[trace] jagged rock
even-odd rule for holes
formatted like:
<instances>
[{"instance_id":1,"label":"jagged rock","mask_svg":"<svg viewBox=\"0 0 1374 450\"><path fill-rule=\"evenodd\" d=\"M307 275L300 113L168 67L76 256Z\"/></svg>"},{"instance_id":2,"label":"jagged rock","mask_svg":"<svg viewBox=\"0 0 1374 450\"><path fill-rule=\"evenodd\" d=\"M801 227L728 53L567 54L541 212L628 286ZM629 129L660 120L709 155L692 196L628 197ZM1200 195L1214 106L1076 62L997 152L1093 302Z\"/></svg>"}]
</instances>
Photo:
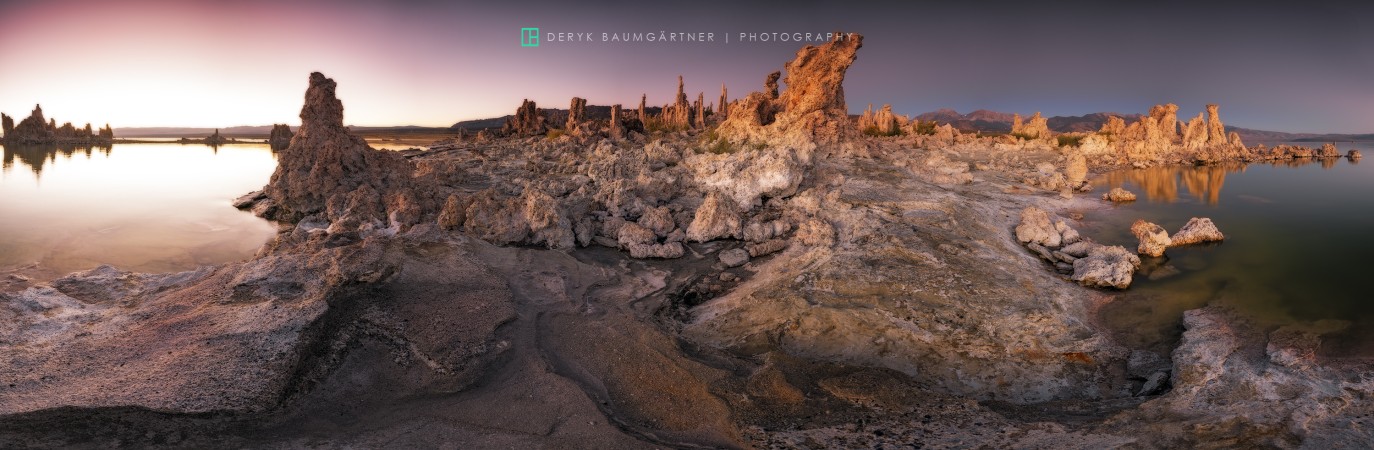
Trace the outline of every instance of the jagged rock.
<instances>
[{"instance_id":1,"label":"jagged rock","mask_svg":"<svg viewBox=\"0 0 1374 450\"><path fill-rule=\"evenodd\" d=\"M273 125L269 138L269 145L272 150L282 150L288 147L292 138L294 135L289 126L284 124Z\"/></svg>"},{"instance_id":2,"label":"jagged rock","mask_svg":"<svg viewBox=\"0 0 1374 450\"><path fill-rule=\"evenodd\" d=\"M1102 199L1114 202L1128 202L1136 200L1136 196L1134 193L1118 187L1112 189L1107 193L1103 194Z\"/></svg>"},{"instance_id":3,"label":"jagged rock","mask_svg":"<svg viewBox=\"0 0 1374 450\"><path fill-rule=\"evenodd\" d=\"M1139 254L1155 257L1162 256L1166 248L1171 244L1171 240L1166 230L1159 225L1145 221L1142 219L1133 223L1129 231L1139 239L1138 250Z\"/></svg>"},{"instance_id":4,"label":"jagged rock","mask_svg":"<svg viewBox=\"0 0 1374 450\"><path fill-rule=\"evenodd\" d=\"M1094 246L1086 255L1073 262L1073 271L1071 279L1085 286L1124 289L1130 286L1134 272L1140 265L1140 258L1122 246L1099 246Z\"/></svg>"},{"instance_id":5,"label":"jagged rock","mask_svg":"<svg viewBox=\"0 0 1374 450\"><path fill-rule=\"evenodd\" d=\"M694 118L693 123L693 127L699 129L703 129L706 127L705 116L704 93L699 93L698 98L694 104L693 113Z\"/></svg>"},{"instance_id":6,"label":"jagged rock","mask_svg":"<svg viewBox=\"0 0 1374 450\"><path fill-rule=\"evenodd\" d=\"M565 124L565 130L574 131L578 129L580 124L586 121L586 100L579 97L572 97Z\"/></svg>"},{"instance_id":7,"label":"jagged rock","mask_svg":"<svg viewBox=\"0 0 1374 450\"><path fill-rule=\"evenodd\" d=\"M470 200L467 201L456 194L452 194L446 200L437 218L438 225L445 230L453 230L462 227L466 219L466 210L470 204Z\"/></svg>"},{"instance_id":8,"label":"jagged rock","mask_svg":"<svg viewBox=\"0 0 1374 450\"><path fill-rule=\"evenodd\" d=\"M647 117L646 106L647 94L642 94L641 101L638 108L637 113L637 117L640 124L642 126L647 123Z\"/></svg>"},{"instance_id":9,"label":"jagged rock","mask_svg":"<svg viewBox=\"0 0 1374 450\"><path fill-rule=\"evenodd\" d=\"M736 237L740 234L741 222L739 208L731 197L717 191L711 191L706 196L701 205L697 208L692 221L686 231L687 239L697 242L703 242L719 238L731 238Z\"/></svg>"},{"instance_id":10,"label":"jagged rock","mask_svg":"<svg viewBox=\"0 0 1374 450\"><path fill-rule=\"evenodd\" d=\"M622 108L620 104L614 104L611 109L611 116L608 123L608 134L612 139L617 140L623 139L625 137L627 130L623 122L622 112Z\"/></svg>"},{"instance_id":11,"label":"jagged rock","mask_svg":"<svg viewBox=\"0 0 1374 450\"><path fill-rule=\"evenodd\" d=\"M1207 142L1211 145L1223 145L1227 143L1224 126L1219 116L1218 110L1219 106L1215 104L1206 104L1207 124Z\"/></svg>"},{"instance_id":12,"label":"jagged rock","mask_svg":"<svg viewBox=\"0 0 1374 450\"><path fill-rule=\"evenodd\" d=\"M1317 152L1315 156L1321 158L1335 158L1340 156L1340 154L1334 143L1328 143L1323 144Z\"/></svg>"},{"instance_id":13,"label":"jagged rock","mask_svg":"<svg viewBox=\"0 0 1374 450\"><path fill-rule=\"evenodd\" d=\"M1358 160L1362 158L1362 154L1358 150L1352 149L1347 152L1346 157L1350 160Z\"/></svg>"},{"instance_id":14,"label":"jagged rock","mask_svg":"<svg viewBox=\"0 0 1374 450\"><path fill-rule=\"evenodd\" d=\"M3 142L11 144L110 144L113 138L112 131L106 134L104 129L100 135L95 134L89 124L81 129L76 128L69 122L58 128L54 119L45 119L41 106L37 105L30 116L21 121L16 125L9 116L0 117L0 128L4 131Z\"/></svg>"},{"instance_id":15,"label":"jagged rock","mask_svg":"<svg viewBox=\"0 0 1374 450\"><path fill-rule=\"evenodd\" d=\"M1178 246L1198 243L1220 241L1224 240L1224 235L1220 232L1209 218L1199 218L1193 217L1171 237L1171 246Z\"/></svg>"},{"instance_id":16,"label":"jagged rock","mask_svg":"<svg viewBox=\"0 0 1374 450\"><path fill-rule=\"evenodd\" d=\"M234 140L225 138L221 136L217 128L214 133L210 136L202 140L203 144L214 146L218 146L233 142Z\"/></svg>"},{"instance_id":17,"label":"jagged rock","mask_svg":"<svg viewBox=\"0 0 1374 450\"><path fill-rule=\"evenodd\" d=\"M721 88L721 92L715 113L716 117L723 118L728 114L728 102L726 85L722 84Z\"/></svg>"},{"instance_id":18,"label":"jagged rock","mask_svg":"<svg viewBox=\"0 0 1374 450\"><path fill-rule=\"evenodd\" d=\"M1081 153L1076 151L1068 155L1064 173L1069 189L1074 190L1078 190L1086 186L1088 169L1085 156Z\"/></svg>"},{"instance_id":19,"label":"jagged rock","mask_svg":"<svg viewBox=\"0 0 1374 450\"><path fill-rule=\"evenodd\" d=\"M1029 118L1029 121L1023 124L1019 115L1014 115L1011 134L1017 136L1032 139L1047 138L1051 135L1047 123L1047 119L1042 117L1039 111Z\"/></svg>"},{"instance_id":20,"label":"jagged rock","mask_svg":"<svg viewBox=\"0 0 1374 450\"><path fill-rule=\"evenodd\" d=\"M527 136L546 134L548 130L547 119L543 111L538 108L535 102L525 99L514 115L508 118L502 129L502 135Z\"/></svg>"},{"instance_id":21,"label":"jagged rock","mask_svg":"<svg viewBox=\"0 0 1374 450\"><path fill-rule=\"evenodd\" d=\"M1160 139L1169 142L1173 142L1178 136L1178 125L1177 112L1179 108L1176 104L1169 103L1164 105L1155 105L1150 109L1148 116L1152 118L1159 132Z\"/></svg>"},{"instance_id":22,"label":"jagged rock","mask_svg":"<svg viewBox=\"0 0 1374 450\"><path fill-rule=\"evenodd\" d=\"M775 79L770 75L767 91L756 96L752 94L739 103L718 129L718 133L732 142L764 143L771 146L813 149L819 144L832 144L852 139L858 136L857 130L849 119L842 86L845 73L856 57L857 51L862 45L862 36L851 33L836 33L834 40L819 46L806 46L785 66L787 90L774 98Z\"/></svg>"},{"instance_id":23,"label":"jagged rock","mask_svg":"<svg viewBox=\"0 0 1374 450\"><path fill-rule=\"evenodd\" d=\"M380 199L390 197L389 193L414 188L411 178L413 166L398 153L372 150L362 138L352 135L343 124L343 105L335 96L336 82L315 71L311 76L301 113L302 124L288 147L280 152L277 167L264 191L277 206L274 220L295 222L308 215L325 213L328 220L337 221L347 214L357 223L380 220L389 216ZM433 192L422 187L415 192Z\"/></svg>"},{"instance_id":24,"label":"jagged rock","mask_svg":"<svg viewBox=\"0 0 1374 450\"><path fill-rule=\"evenodd\" d=\"M676 228L676 224L668 207L662 206L647 209L638 220L638 224L653 232L658 237L665 237Z\"/></svg>"},{"instance_id":25,"label":"jagged rock","mask_svg":"<svg viewBox=\"0 0 1374 450\"><path fill-rule=\"evenodd\" d=\"M719 261L727 267L734 268L746 264L750 259L750 255L747 250L739 248L732 249L721 251L718 256Z\"/></svg>"},{"instance_id":26,"label":"jagged rock","mask_svg":"<svg viewBox=\"0 0 1374 450\"><path fill-rule=\"evenodd\" d=\"M1062 237L1051 221L1047 212L1035 206L1024 208L1021 214L1020 222L1015 228L1016 239L1023 244L1036 244L1051 248L1061 247Z\"/></svg>"},{"instance_id":27,"label":"jagged rock","mask_svg":"<svg viewBox=\"0 0 1374 450\"><path fill-rule=\"evenodd\" d=\"M772 72L766 76L765 83L765 93L769 99L779 99L779 92L778 81L781 76L781 72Z\"/></svg>"},{"instance_id":28,"label":"jagged rock","mask_svg":"<svg viewBox=\"0 0 1374 450\"><path fill-rule=\"evenodd\" d=\"M883 136L889 136L900 134L899 122L896 116L892 113L891 104L885 104L879 111L873 112L871 103L858 121L858 128L865 133L872 135Z\"/></svg>"},{"instance_id":29,"label":"jagged rock","mask_svg":"<svg viewBox=\"0 0 1374 450\"><path fill-rule=\"evenodd\" d=\"M680 75L674 103L664 107L661 113L661 120L668 129L675 130L684 130L691 127L692 106L689 102L684 90L684 84L683 77Z\"/></svg>"}]
</instances>

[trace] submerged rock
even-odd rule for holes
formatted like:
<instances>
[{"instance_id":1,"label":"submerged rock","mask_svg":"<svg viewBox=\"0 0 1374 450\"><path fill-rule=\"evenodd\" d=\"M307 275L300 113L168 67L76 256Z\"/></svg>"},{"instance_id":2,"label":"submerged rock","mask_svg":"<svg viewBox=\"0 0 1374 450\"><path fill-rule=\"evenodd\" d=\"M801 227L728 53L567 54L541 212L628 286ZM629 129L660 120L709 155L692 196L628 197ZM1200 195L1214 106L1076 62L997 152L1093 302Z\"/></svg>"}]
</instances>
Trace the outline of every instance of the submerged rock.
<instances>
[{"instance_id":1,"label":"submerged rock","mask_svg":"<svg viewBox=\"0 0 1374 450\"><path fill-rule=\"evenodd\" d=\"M1137 198L1135 194L1122 188L1113 188L1107 193L1103 194L1102 199L1105 200L1115 202L1128 202L1135 201Z\"/></svg>"},{"instance_id":2,"label":"submerged rock","mask_svg":"<svg viewBox=\"0 0 1374 450\"><path fill-rule=\"evenodd\" d=\"M1362 154L1358 150L1352 149L1347 152L1346 157L1350 160L1358 160L1362 158Z\"/></svg>"},{"instance_id":3,"label":"submerged rock","mask_svg":"<svg viewBox=\"0 0 1374 450\"><path fill-rule=\"evenodd\" d=\"M1132 233L1139 239L1138 252L1143 255L1158 257L1163 255L1166 248L1171 244L1171 240L1166 230L1161 226L1140 219L1133 223L1130 229Z\"/></svg>"},{"instance_id":4,"label":"submerged rock","mask_svg":"<svg viewBox=\"0 0 1374 450\"><path fill-rule=\"evenodd\" d=\"M1197 243L1221 241L1224 240L1224 235L1220 232L1209 218L1199 218L1193 217L1187 223L1174 234L1171 239L1171 246L1177 246Z\"/></svg>"},{"instance_id":5,"label":"submerged rock","mask_svg":"<svg viewBox=\"0 0 1374 450\"><path fill-rule=\"evenodd\" d=\"M1140 258L1122 246L1104 246L1098 245L1092 247L1085 256L1074 261L1071 279L1085 286L1094 287L1107 287L1119 289L1125 289L1131 284L1134 272L1141 264Z\"/></svg>"}]
</instances>

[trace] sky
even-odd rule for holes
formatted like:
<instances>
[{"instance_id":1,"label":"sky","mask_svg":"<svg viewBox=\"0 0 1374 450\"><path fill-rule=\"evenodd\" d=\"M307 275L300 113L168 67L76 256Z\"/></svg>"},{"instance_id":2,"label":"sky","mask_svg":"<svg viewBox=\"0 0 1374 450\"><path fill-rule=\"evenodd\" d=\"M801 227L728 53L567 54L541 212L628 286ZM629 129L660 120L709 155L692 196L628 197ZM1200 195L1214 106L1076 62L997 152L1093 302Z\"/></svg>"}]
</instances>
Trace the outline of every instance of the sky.
<instances>
[{"instance_id":1,"label":"sky","mask_svg":"<svg viewBox=\"0 0 1374 450\"><path fill-rule=\"evenodd\" d=\"M701 91L713 102L724 83L734 99L761 88L764 76L792 58L803 42L739 42L738 33L854 31L865 35L864 46L844 82L849 109L858 114L869 104L891 103L897 113L914 114L942 108L1067 115L1101 112L1143 113L1156 103L1177 103L1182 117L1196 115L1208 102L1221 104L1221 117L1230 125L1277 131L1374 133L1374 6L1252 1L1242 7L1196 2L1022 2L1006 5L977 0L933 2L788 2L785 7L752 2L511 2L126 1L0 1L0 110L21 119L39 102L49 117L82 125L220 127L299 122L298 115L309 72L320 71L337 80L348 124L447 126L457 121L508 115L527 97L543 107L566 108L572 96L582 96L591 104L636 106L642 93L653 106L670 102L681 74L691 98ZM715 33L713 42L601 42L601 33ZM521 27L540 27L541 46L521 47ZM592 33L592 42L550 41L548 33Z\"/></svg>"}]
</instances>

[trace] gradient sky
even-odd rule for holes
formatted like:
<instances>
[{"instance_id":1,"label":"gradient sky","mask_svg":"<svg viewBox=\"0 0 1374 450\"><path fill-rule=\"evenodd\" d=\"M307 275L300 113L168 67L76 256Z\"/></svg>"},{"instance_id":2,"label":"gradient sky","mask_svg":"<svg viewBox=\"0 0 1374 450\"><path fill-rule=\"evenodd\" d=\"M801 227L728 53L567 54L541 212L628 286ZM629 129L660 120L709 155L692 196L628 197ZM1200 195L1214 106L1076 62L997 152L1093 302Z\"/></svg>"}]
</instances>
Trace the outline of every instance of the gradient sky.
<instances>
[{"instance_id":1,"label":"gradient sky","mask_svg":"<svg viewBox=\"0 0 1374 450\"><path fill-rule=\"evenodd\" d=\"M701 31L717 33L850 30L865 34L865 44L844 85L851 112L861 112L868 103L891 103L898 113L912 114L943 108L1071 115L1102 111L1142 113L1155 103L1177 102L1182 116L1196 115L1205 103L1220 103L1223 120L1234 126L1292 132L1374 132L1374 7L1252 2L1235 7L1163 2L1098 2L1071 4L1026 1L1010 6L974 1L876 3L850 2L790 2L786 8L740 2L692 2L692 6L668 6L655 2L444 2L178 1L0 1L0 111L23 118L36 102L57 120L119 127L296 124L308 72L319 70L338 81L348 124L449 126L456 121L509 114L527 97L543 106L565 108L571 96L588 97L589 103L637 105L641 92L654 104L668 103L681 73L692 97L703 90L712 102L725 82L733 99L760 88L765 74L778 69L801 47L796 43L545 43L538 48L519 47L519 27L539 27L545 32L611 32Z\"/></svg>"}]
</instances>

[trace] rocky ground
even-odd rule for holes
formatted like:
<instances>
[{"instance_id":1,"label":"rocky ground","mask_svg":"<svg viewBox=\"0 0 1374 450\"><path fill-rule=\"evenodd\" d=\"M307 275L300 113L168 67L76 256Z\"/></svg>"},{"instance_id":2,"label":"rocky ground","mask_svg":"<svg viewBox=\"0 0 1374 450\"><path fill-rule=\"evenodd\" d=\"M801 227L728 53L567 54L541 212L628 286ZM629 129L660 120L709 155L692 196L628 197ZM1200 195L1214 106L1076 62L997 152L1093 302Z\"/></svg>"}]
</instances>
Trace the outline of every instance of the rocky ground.
<instances>
[{"instance_id":1,"label":"rocky ground","mask_svg":"<svg viewBox=\"0 0 1374 450\"><path fill-rule=\"evenodd\" d=\"M1016 128L1024 137L978 137L908 121L884 109L861 122L881 132L869 134L846 117L841 82L863 41L860 37L804 49L786 66L788 90L778 92L774 73L763 89L711 112L681 94L656 117L613 109L616 122L581 121L571 112L563 133L552 133L532 102L522 107L504 134L445 141L421 151L378 152L344 128L334 81L314 73L297 129L268 187L235 203L281 224L281 234L252 260L174 274L138 274L107 267L7 288L0 295L0 447L407 447L634 448L647 447L1022 447L1026 448L1357 447L1370 443L1371 368L1319 360L1316 349L1331 322L1262 330L1227 310L1189 310L1182 344L1169 355L1127 348L1110 340L1092 319L1116 288L1129 285L1134 256L1093 248L1071 228L1084 214L1110 205L1084 188L1089 171L1128 164L1166 164L1204 155L1256 155L1233 139L1174 135L1172 150L1147 152L1128 139L1075 146L1059 144L1037 116ZM1132 132L1161 140L1154 111ZM1200 117L1187 129L1207 130Z\"/></svg>"}]
</instances>

